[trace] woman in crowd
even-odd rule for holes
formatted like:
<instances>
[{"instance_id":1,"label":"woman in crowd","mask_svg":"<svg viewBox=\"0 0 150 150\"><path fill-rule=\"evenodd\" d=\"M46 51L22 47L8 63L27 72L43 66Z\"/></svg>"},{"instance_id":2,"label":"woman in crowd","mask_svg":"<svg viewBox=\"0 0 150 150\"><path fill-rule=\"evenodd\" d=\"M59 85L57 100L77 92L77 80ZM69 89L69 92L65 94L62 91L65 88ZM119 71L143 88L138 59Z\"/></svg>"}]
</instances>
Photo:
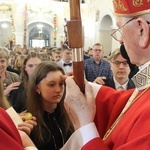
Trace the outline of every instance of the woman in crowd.
<instances>
[{"instance_id":1,"label":"woman in crowd","mask_svg":"<svg viewBox=\"0 0 150 150\"><path fill-rule=\"evenodd\" d=\"M15 65L16 55L16 53L12 51L10 51L8 64L7 69L7 71L10 71L15 73L19 75L20 74L18 70L14 69Z\"/></svg>"},{"instance_id":2,"label":"woman in crowd","mask_svg":"<svg viewBox=\"0 0 150 150\"><path fill-rule=\"evenodd\" d=\"M16 56L15 52L11 51L10 50L9 59L9 65L13 68L14 68Z\"/></svg>"},{"instance_id":3,"label":"woman in crowd","mask_svg":"<svg viewBox=\"0 0 150 150\"><path fill-rule=\"evenodd\" d=\"M20 79L18 75L17 74L6 70L6 69L8 65L9 55L9 51L6 49L8 48L2 47L0 49L0 73L1 79L3 83L4 88L4 92L5 96L8 96L11 91L17 89L20 83L19 84Z\"/></svg>"},{"instance_id":4,"label":"woman in crowd","mask_svg":"<svg viewBox=\"0 0 150 150\"><path fill-rule=\"evenodd\" d=\"M41 58L40 54L33 52L30 53L25 57L22 70L21 77L22 82L21 83L18 89L11 92L8 98L8 99L10 103L18 113L19 113L26 109L26 91L28 84L28 82L30 75L36 66L37 65L41 62Z\"/></svg>"},{"instance_id":5,"label":"woman in crowd","mask_svg":"<svg viewBox=\"0 0 150 150\"><path fill-rule=\"evenodd\" d=\"M19 73L20 76L23 66L23 64L25 57L25 55L19 55L16 57L14 69L16 69Z\"/></svg>"},{"instance_id":6,"label":"woman in crowd","mask_svg":"<svg viewBox=\"0 0 150 150\"><path fill-rule=\"evenodd\" d=\"M64 102L65 88L64 79L61 77L65 74L64 73L63 69L57 64L54 62L46 61L41 63L35 68L29 80L30 84L29 83L28 91L27 106L28 106L27 110L33 114L37 119L37 125L33 130L31 133L31 138L39 150L57 150L61 148L72 133L73 131L73 127L64 108Z\"/></svg>"},{"instance_id":7,"label":"woman in crowd","mask_svg":"<svg viewBox=\"0 0 150 150\"><path fill-rule=\"evenodd\" d=\"M19 54L22 54L22 48L20 44L18 44L14 46L12 51Z\"/></svg>"}]
</instances>

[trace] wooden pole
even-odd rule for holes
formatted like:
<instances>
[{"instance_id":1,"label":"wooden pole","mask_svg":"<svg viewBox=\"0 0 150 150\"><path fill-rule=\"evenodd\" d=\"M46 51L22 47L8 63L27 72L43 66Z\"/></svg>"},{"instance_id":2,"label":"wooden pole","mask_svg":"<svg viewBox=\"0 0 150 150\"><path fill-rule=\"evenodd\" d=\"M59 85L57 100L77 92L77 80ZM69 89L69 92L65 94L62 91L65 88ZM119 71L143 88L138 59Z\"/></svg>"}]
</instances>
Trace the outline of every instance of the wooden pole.
<instances>
[{"instance_id":1,"label":"wooden pole","mask_svg":"<svg viewBox=\"0 0 150 150\"><path fill-rule=\"evenodd\" d=\"M83 33L81 17L80 10L80 0L71 0L69 1L70 9L70 21L67 22L68 39L69 47L72 49L73 53L73 69L74 79L77 84L83 93L84 93L84 88L85 90L84 83L84 70L83 53L83 48L84 42L83 37Z\"/></svg>"}]
</instances>

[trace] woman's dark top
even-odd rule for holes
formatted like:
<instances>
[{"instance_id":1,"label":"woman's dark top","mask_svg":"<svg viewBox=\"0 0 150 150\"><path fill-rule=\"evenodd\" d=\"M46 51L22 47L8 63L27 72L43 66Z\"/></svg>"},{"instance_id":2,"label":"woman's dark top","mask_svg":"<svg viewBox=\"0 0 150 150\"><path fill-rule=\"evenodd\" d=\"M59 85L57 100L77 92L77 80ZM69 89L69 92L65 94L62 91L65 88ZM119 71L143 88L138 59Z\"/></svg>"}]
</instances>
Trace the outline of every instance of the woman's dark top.
<instances>
[{"instance_id":1,"label":"woman's dark top","mask_svg":"<svg viewBox=\"0 0 150 150\"><path fill-rule=\"evenodd\" d=\"M19 86L19 88L10 92L10 95L8 96L8 100L10 104L11 104L18 114L19 113L23 111L26 110L26 98L27 98L26 94L26 90L23 85L23 84L22 82Z\"/></svg>"},{"instance_id":2,"label":"woman's dark top","mask_svg":"<svg viewBox=\"0 0 150 150\"><path fill-rule=\"evenodd\" d=\"M64 125L63 124L63 119L58 107L57 108L54 113L49 113L45 111L44 112L43 116L45 123L50 131L50 133L44 126L42 127L44 138L45 143L42 143L38 142L37 136L32 133L30 137L32 137L31 138L35 144L37 146L38 150L59 150L65 143L71 135L74 132L71 130L66 133L65 130L66 126Z\"/></svg>"}]
</instances>

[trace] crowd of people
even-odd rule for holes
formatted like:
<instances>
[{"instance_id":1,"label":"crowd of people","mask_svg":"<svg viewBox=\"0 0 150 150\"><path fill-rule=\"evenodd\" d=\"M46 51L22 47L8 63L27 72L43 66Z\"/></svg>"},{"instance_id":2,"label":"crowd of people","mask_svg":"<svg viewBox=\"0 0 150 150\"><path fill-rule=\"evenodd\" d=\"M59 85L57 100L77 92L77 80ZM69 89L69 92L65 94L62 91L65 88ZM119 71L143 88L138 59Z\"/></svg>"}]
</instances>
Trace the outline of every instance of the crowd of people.
<instances>
[{"instance_id":1,"label":"crowd of people","mask_svg":"<svg viewBox=\"0 0 150 150\"><path fill-rule=\"evenodd\" d=\"M17 45L12 52L5 48L0 48L1 72L1 80L3 85L4 91L4 96L8 99L5 99L7 106L3 107L5 109L12 106L19 115L24 120L26 114L29 112L33 114L32 121L30 122L25 121L25 124L19 124L18 129L25 132L30 138L36 147L40 150L45 150L52 149L56 150L62 148L66 142L73 133L75 129L64 107L64 100L66 92L64 77L63 76L73 71L72 60L72 51L65 44L60 48L51 48L51 51L49 52L44 48L41 49L42 52L36 51L35 49L31 49L31 51L27 51L24 54L21 47ZM130 70L129 66L126 60L121 55L119 48L115 57L113 52L109 60L103 59L104 55L104 51L103 46L99 43L95 43L91 49L89 49L89 56L86 54L87 57L84 62L85 78L89 81L94 83L113 87L115 83L110 83L110 85L104 82L114 79L116 73L115 72L112 65L116 61L121 63L115 68L119 70L121 83L116 79L120 84L126 84L130 81L128 77ZM51 53L49 58L47 57L49 53ZM6 74L11 74L9 76ZM126 65L123 63L126 62Z\"/></svg>"},{"instance_id":2,"label":"crowd of people","mask_svg":"<svg viewBox=\"0 0 150 150\"><path fill-rule=\"evenodd\" d=\"M148 150L150 146L150 129L149 125L150 121L149 115L150 111L149 95L150 87L149 79L150 39L150 19L150 2L144 1L138 8L129 0L127 4L125 0L115 1L113 2L115 10L116 21L119 28L110 35L122 44L118 49L112 51L106 60L104 47L99 43L94 44L85 55L89 55L84 60L85 86L85 93L83 93L75 82L73 77L68 74L73 71L72 52L68 46L64 45L60 48L55 47L49 48L48 47L27 49L17 45L11 50L3 47L0 50L0 123L2 139L0 145L2 149L7 149L11 146L12 150L19 150L23 149L36 150L56 150L60 149L65 150L100 150L121 150L128 149L132 150L136 149ZM12 106L22 120L16 127L10 115L4 110ZM30 119L25 119L29 111L32 115ZM120 3L124 7L126 11L119 8ZM118 32L122 34L118 40ZM132 40L130 38L132 34Z\"/></svg>"}]
</instances>

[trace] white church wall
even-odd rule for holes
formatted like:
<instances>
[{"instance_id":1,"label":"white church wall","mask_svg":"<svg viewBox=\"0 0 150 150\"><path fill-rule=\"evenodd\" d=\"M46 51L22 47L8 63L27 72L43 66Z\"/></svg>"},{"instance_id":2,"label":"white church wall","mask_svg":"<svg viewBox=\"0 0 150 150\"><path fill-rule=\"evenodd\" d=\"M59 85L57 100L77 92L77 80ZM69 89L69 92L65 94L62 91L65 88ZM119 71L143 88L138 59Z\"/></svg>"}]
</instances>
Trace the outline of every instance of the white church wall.
<instances>
[{"instance_id":1,"label":"white church wall","mask_svg":"<svg viewBox=\"0 0 150 150\"><path fill-rule=\"evenodd\" d=\"M112 50L118 47L118 43L113 40L109 36L107 24L105 25L106 19L104 22L103 17L104 19L106 15L110 16L110 21L112 22L111 26L116 29L114 14L113 16L112 7L112 0L105 0L107 1L101 0L85 0L86 4L81 4L81 15L82 23L84 27L84 49L87 50L89 46L90 47L97 42L99 42L103 44L106 49L106 54L108 54L110 50ZM51 2L50 1L51 5L47 4L45 11L49 11L48 10L52 11L51 14L44 14L44 16L40 16L34 15L28 16L27 25L27 26L32 23L39 21L46 23L52 27L53 28L53 17L52 13L57 15L57 40L56 42L58 47L61 46L61 40L65 37L64 28L65 23L64 19L65 17L68 21L70 19L69 8L69 4L65 2L57 2L55 3ZM14 0L11 0L11 4L13 4L14 10L13 14L15 26L16 44L21 44L23 47L23 40L24 38L20 36L24 36L24 18L25 20L24 4L19 1L17 1L18 5L15 5ZM50 33L51 42L51 46L53 43L53 30L50 30L51 34ZM28 40L26 41L28 45ZM108 40L104 40L102 39L107 39ZM2 0L0 0L1 4ZM104 28L107 27L107 29ZM28 38L28 34L27 37Z\"/></svg>"}]
</instances>

